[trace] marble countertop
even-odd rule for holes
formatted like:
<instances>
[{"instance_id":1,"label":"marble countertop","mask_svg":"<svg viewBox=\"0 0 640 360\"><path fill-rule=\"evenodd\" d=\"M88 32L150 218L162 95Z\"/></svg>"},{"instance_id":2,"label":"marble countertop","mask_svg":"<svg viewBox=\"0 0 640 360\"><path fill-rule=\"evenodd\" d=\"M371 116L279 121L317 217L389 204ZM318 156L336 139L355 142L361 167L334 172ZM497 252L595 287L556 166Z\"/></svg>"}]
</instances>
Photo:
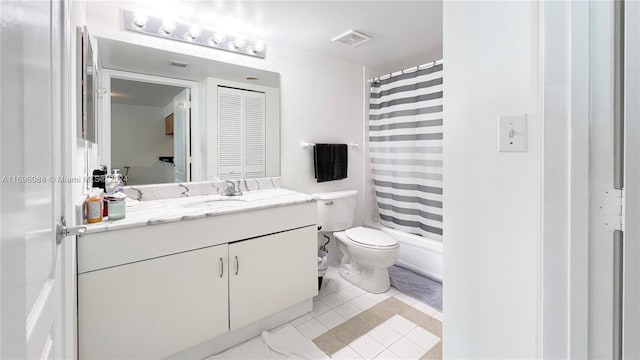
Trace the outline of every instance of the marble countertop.
<instances>
[{"instance_id":1,"label":"marble countertop","mask_svg":"<svg viewBox=\"0 0 640 360\"><path fill-rule=\"evenodd\" d=\"M218 195L195 196L153 200L139 201L135 205L126 207L126 215L124 219L111 221L106 218L101 223L87 224L87 234L122 229L209 217L241 212L310 202L314 201L313 196L280 188L251 191L245 191L242 197L222 197Z\"/></svg>"}]
</instances>

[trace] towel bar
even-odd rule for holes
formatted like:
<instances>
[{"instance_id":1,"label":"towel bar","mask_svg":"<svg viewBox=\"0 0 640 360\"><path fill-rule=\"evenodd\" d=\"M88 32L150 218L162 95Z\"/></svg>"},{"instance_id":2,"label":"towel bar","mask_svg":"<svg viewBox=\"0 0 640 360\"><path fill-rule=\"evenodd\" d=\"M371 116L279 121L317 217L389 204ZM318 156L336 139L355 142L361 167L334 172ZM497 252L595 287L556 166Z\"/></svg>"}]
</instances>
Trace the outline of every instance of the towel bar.
<instances>
[{"instance_id":1,"label":"towel bar","mask_svg":"<svg viewBox=\"0 0 640 360\"><path fill-rule=\"evenodd\" d=\"M315 145L315 143L303 142L302 141L301 146L305 148L310 147L316 146ZM358 144L356 143L349 143L347 144L349 148L353 148L358 147Z\"/></svg>"}]
</instances>

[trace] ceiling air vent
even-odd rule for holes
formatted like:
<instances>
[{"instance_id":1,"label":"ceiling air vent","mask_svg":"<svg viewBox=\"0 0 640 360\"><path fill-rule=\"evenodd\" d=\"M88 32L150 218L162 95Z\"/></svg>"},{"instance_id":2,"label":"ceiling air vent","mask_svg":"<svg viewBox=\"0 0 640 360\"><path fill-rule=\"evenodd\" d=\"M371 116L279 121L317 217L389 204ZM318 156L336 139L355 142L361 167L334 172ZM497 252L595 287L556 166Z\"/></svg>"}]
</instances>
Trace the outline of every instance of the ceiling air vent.
<instances>
[{"instance_id":1,"label":"ceiling air vent","mask_svg":"<svg viewBox=\"0 0 640 360\"><path fill-rule=\"evenodd\" d=\"M169 63L170 66L173 66L183 68L185 68L189 65L186 63L180 62L171 60Z\"/></svg>"},{"instance_id":2,"label":"ceiling air vent","mask_svg":"<svg viewBox=\"0 0 640 360\"><path fill-rule=\"evenodd\" d=\"M369 36L354 30L353 29L332 39L332 41L340 43L354 47L358 46L372 39Z\"/></svg>"}]
</instances>

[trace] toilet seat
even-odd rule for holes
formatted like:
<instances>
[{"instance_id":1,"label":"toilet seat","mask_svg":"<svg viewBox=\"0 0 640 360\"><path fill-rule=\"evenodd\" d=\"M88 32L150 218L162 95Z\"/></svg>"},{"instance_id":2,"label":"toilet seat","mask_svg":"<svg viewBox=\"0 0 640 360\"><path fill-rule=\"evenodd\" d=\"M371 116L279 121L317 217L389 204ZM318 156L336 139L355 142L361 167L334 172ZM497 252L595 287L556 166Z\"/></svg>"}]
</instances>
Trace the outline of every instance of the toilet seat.
<instances>
[{"instance_id":1,"label":"toilet seat","mask_svg":"<svg viewBox=\"0 0 640 360\"><path fill-rule=\"evenodd\" d=\"M356 245L369 248L380 249L388 249L398 247L398 241L388 234L380 230L362 227L356 227L345 230L345 233L348 239Z\"/></svg>"}]
</instances>

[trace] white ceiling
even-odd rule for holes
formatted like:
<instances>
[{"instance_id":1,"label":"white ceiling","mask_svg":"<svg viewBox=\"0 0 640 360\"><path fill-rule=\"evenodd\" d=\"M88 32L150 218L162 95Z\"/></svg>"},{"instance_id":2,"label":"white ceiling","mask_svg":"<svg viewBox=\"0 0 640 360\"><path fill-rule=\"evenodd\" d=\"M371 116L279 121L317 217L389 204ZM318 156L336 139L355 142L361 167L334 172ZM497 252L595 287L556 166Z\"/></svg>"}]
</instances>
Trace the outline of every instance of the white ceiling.
<instances>
[{"instance_id":1,"label":"white ceiling","mask_svg":"<svg viewBox=\"0 0 640 360\"><path fill-rule=\"evenodd\" d=\"M167 106L172 101L175 96L181 92L184 88L165 85L119 79L111 79L111 102L117 104L122 104L146 106L163 107Z\"/></svg>"},{"instance_id":2,"label":"white ceiling","mask_svg":"<svg viewBox=\"0 0 640 360\"><path fill-rule=\"evenodd\" d=\"M129 3L128 9L145 9L150 13L160 15L169 14L182 20L192 21L203 27L215 29L218 24L228 22L232 18L243 23L242 29L257 28L265 28L264 38L266 43L281 43L319 53L354 63L374 67L392 62L401 58L414 57L418 54L441 54L442 42L442 1L238 1L204 1L134 0ZM354 29L373 37L371 41L354 48L342 44L330 42L332 38L345 32ZM424 59L428 62L436 59Z\"/></svg>"}]
</instances>

